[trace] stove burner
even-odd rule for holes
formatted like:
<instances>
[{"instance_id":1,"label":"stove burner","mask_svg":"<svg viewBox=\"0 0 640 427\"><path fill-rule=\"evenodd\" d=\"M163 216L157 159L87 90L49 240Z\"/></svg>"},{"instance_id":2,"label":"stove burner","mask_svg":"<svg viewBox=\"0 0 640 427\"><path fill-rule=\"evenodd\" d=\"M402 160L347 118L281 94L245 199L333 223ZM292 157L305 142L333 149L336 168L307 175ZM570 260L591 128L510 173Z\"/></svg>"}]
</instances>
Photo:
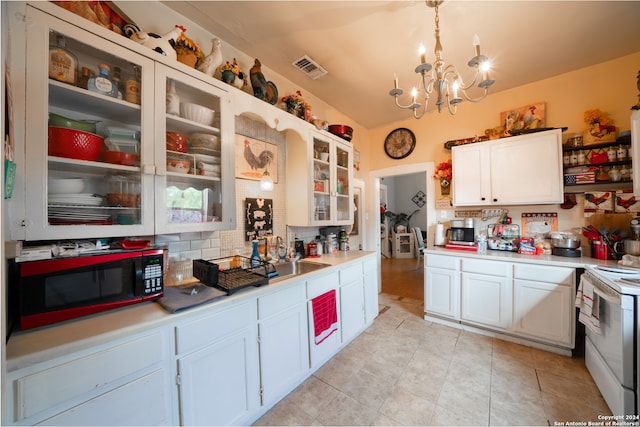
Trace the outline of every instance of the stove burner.
<instances>
[{"instance_id":1,"label":"stove burner","mask_svg":"<svg viewBox=\"0 0 640 427\"><path fill-rule=\"evenodd\" d=\"M552 255L562 256L567 257L580 257L582 256L582 252L580 248L563 248L556 247L552 248Z\"/></svg>"}]
</instances>

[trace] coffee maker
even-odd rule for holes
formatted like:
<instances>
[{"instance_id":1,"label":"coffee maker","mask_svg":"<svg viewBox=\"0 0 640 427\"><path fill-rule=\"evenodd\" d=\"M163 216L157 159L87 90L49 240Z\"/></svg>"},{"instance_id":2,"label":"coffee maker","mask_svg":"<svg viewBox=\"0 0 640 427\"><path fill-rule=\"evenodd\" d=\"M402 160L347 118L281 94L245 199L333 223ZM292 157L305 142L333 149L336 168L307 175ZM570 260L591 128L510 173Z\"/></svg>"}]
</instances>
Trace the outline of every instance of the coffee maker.
<instances>
[{"instance_id":1,"label":"coffee maker","mask_svg":"<svg viewBox=\"0 0 640 427\"><path fill-rule=\"evenodd\" d=\"M467 245L473 245L475 242L475 223L474 218L467 218L463 219L450 220L450 228L447 230L448 242L452 244Z\"/></svg>"}]
</instances>

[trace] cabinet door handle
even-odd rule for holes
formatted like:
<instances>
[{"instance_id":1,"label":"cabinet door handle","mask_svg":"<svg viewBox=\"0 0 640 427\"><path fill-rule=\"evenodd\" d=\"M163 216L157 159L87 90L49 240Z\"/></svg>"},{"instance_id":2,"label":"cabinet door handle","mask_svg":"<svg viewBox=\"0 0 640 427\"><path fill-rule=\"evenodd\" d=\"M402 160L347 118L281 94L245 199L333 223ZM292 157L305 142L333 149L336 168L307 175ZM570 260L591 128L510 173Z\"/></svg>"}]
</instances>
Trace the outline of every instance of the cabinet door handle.
<instances>
[{"instance_id":1,"label":"cabinet door handle","mask_svg":"<svg viewBox=\"0 0 640 427\"><path fill-rule=\"evenodd\" d=\"M494 197L493 202L497 202L499 200L495 198Z\"/></svg>"},{"instance_id":2,"label":"cabinet door handle","mask_svg":"<svg viewBox=\"0 0 640 427\"><path fill-rule=\"evenodd\" d=\"M483 197L482 196L481 201L485 201L486 199L487 198Z\"/></svg>"}]
</instances>

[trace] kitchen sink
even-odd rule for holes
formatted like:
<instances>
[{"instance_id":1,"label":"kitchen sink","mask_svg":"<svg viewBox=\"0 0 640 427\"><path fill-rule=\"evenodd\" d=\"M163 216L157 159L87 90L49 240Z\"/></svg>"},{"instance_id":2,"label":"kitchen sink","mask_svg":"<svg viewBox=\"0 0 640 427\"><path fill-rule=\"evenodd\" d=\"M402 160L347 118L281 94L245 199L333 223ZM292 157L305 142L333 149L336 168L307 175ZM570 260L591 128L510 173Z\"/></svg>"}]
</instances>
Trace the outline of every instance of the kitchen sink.
<instances>
[{"instance_id":1,"label":"kitchen sink","mask_svg":"<svg viewBox=\"0 0 640 427\"><path fill-rule=\"evenodd\" d=\"M283 279L299 275L316 271L330 266L330 264L304 261L296 261L294 262L280 262L273 265L278 273L278 275L270 279L270 283Z\"/></svg>"}]
</instances>

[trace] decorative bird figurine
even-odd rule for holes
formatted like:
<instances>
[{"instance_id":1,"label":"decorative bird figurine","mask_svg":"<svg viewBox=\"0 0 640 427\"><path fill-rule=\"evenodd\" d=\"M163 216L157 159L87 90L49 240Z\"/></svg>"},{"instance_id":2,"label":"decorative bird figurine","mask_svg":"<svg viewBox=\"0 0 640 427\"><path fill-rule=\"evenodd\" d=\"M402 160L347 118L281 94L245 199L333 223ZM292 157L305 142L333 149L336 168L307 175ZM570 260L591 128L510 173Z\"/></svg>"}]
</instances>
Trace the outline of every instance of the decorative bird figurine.
<instances>
[{"instance_id":1,"label":"decorative bird figurine","mask_svg":"<svg viewBox=\"0 0 640 427\"><path fill-rule=\"evenodd\" d=\"M129 37L130 39L162 54L173 60L177 60L177 55L174 48L175 46L176 40L186 29L184 26L176 25L174 29L162 36L152 33L143 32L134 26L125 26L125 32Z\"/></svg>"},{"instance_id":2,"label":"decorative bird figurine","mask_svg":"<svg viewBox=\"0 0 640 427\"><path fill-rule=\"evenodd\" d=\"M278 99L278 93L277 88L273 82L266 80L261 70L261 62L256 58L254 64L250 71L250 81L254 92L254 96L273 105L277 103Z\"/></svg>"},{"instance_id":3,"label":"decorative bird figurine","mask_svg":"<svg viewBox=\"0 0 640 427\"><path fill-rule=\"evenodd\" d=\"M213 76L218 67L222 64L223 61L221 47L221 42L217 37L212 40L212 45L211 52L206 56L202 59L199 62L196 66L196 69L201 72L210 76Z\"/></svg>"}]
</instances>

